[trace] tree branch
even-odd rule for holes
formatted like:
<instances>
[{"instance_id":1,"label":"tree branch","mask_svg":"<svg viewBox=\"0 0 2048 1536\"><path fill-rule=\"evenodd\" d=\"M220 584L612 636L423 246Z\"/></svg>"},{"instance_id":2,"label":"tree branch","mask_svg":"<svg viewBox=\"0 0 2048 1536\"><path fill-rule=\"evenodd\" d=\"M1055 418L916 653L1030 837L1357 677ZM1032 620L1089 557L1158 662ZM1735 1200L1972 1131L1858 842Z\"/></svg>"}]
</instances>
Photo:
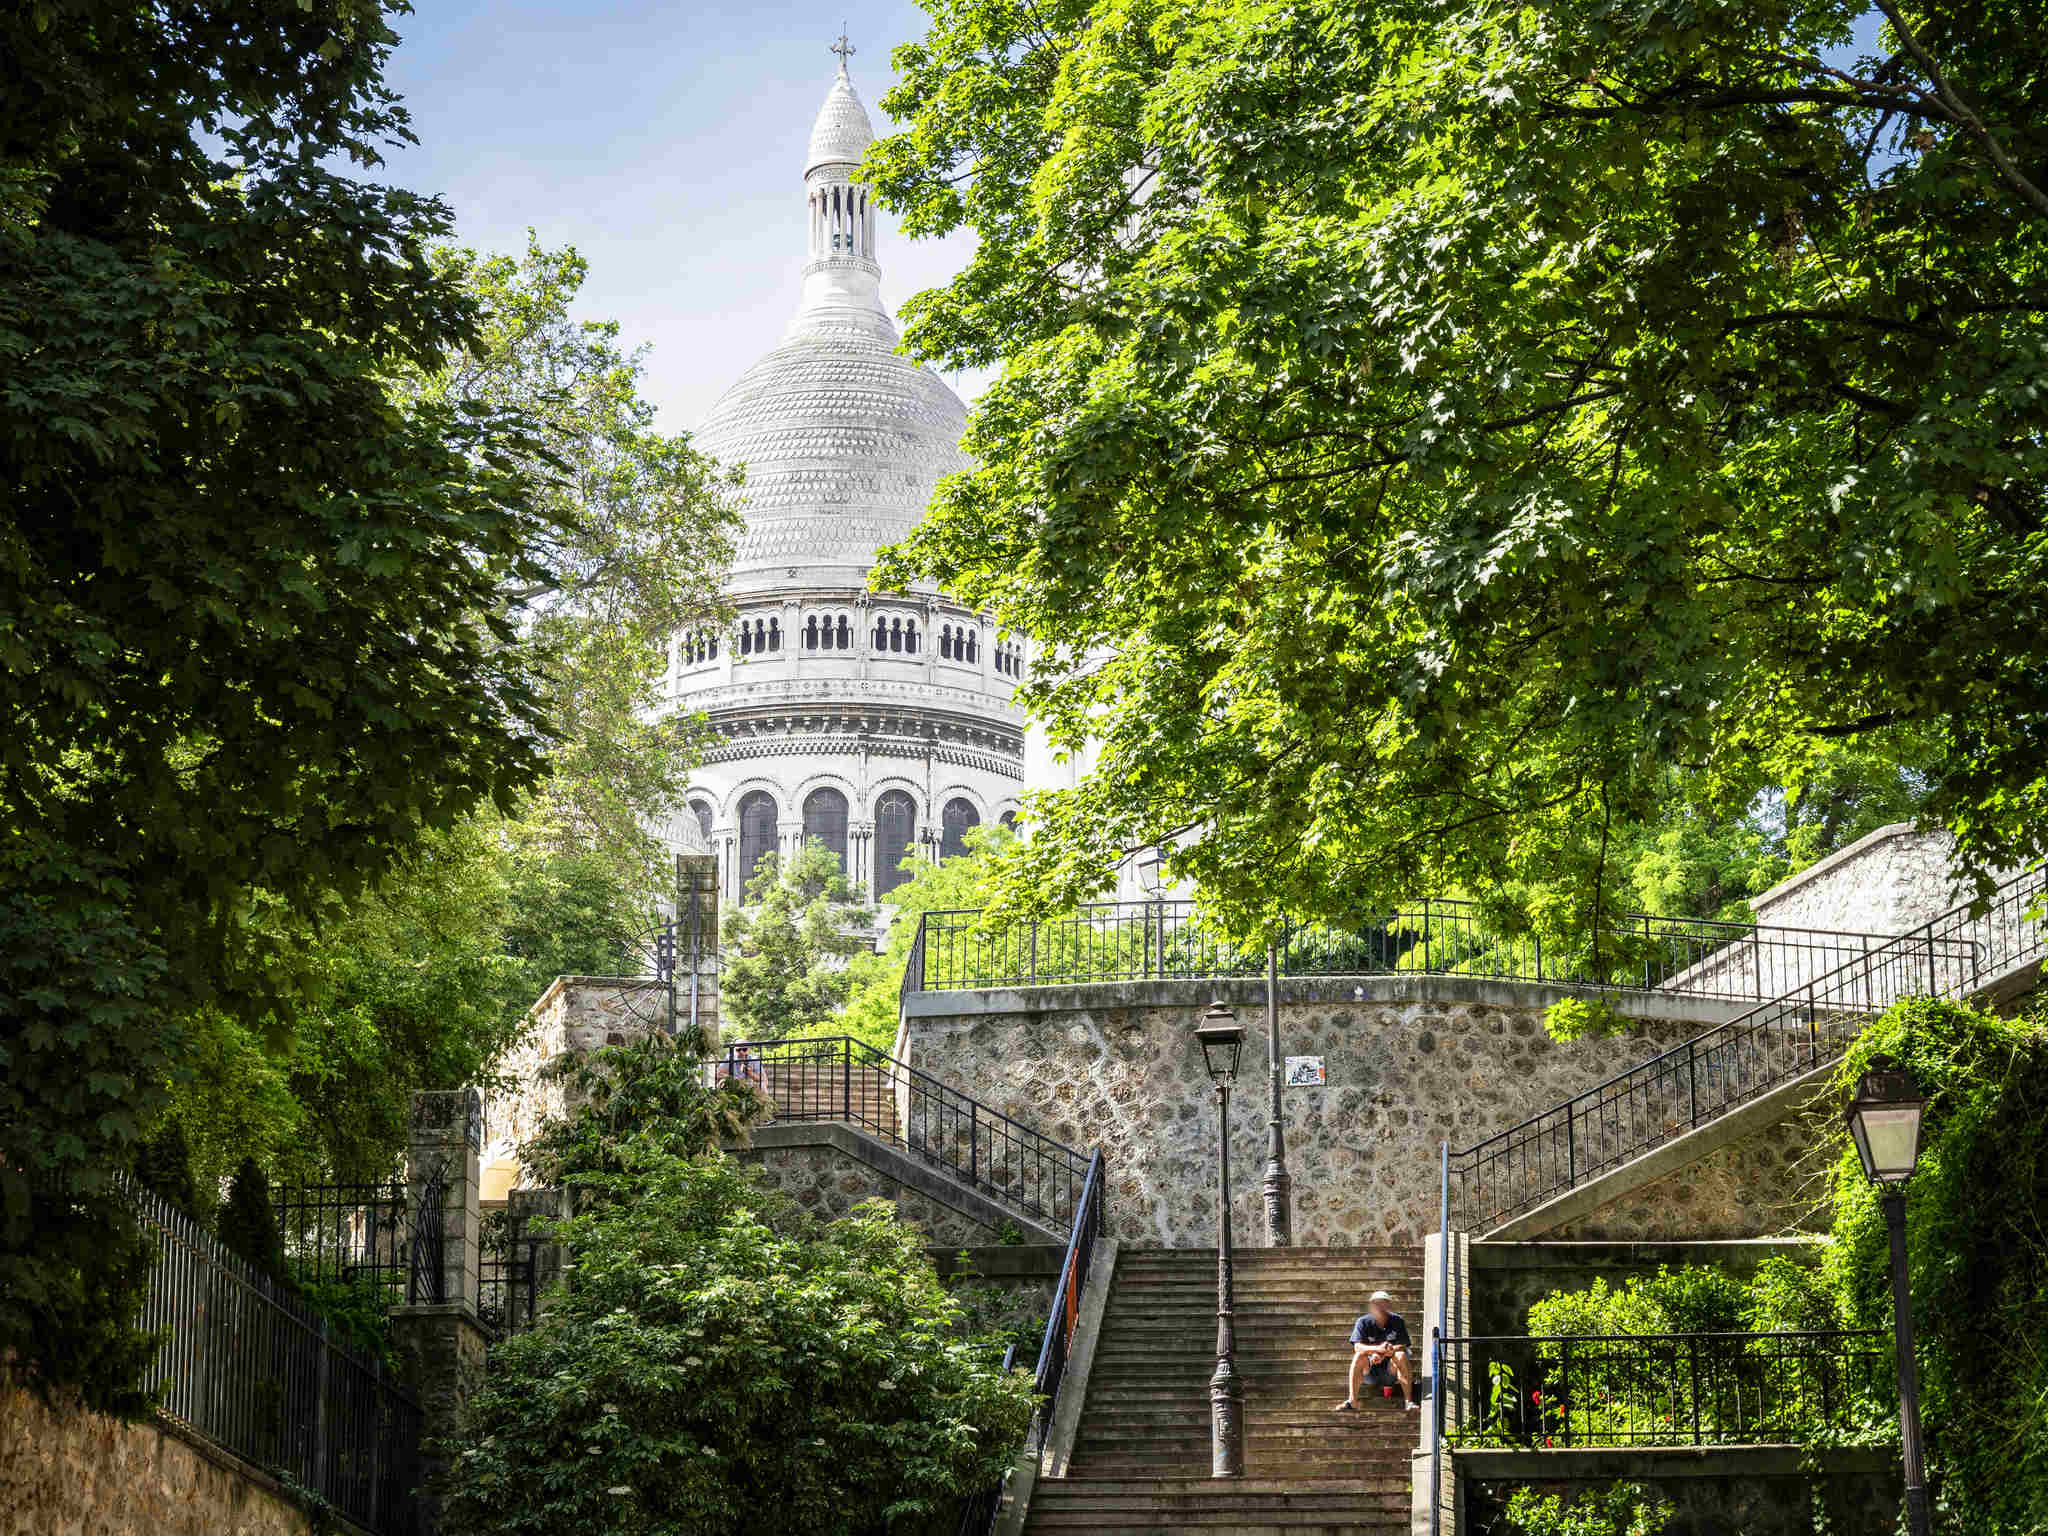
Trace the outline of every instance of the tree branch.
<instances>
[{"instance_id":1,"label":"tree branch","mask_svg":"<svg viewBox=\"0 0 2048 1536\"><path fill-rule=\"evenodd\" d=\"M2003 147L1978 116L1955 92L1932 56L1920 43L1903 18L1893 0L1876 0L1877 5L1891 23L1902 45L1926 71L1939 101L1981 143L1996 169L2037 213L2048 217L2048 196L2019 170Z\"/></svg>"}]
</instances>

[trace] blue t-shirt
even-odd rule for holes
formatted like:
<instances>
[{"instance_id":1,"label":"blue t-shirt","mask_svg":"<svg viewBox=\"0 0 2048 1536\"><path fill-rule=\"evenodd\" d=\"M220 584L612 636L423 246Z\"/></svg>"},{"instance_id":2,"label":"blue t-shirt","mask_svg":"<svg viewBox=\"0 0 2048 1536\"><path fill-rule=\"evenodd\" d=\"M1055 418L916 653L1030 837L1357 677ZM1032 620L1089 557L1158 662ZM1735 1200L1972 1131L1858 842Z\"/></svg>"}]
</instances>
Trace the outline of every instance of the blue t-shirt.
<instances>
[{"instance_id":1,"label":"blue t-shirt","mask_svg":"<svg viewBox=\"0 0 2048 1536\"><path fill-rule=\"evenodd\" d=\"M1351 1343L1367 1345L1391 1344L1406 1349L1410 1344L1409 1334L1402 1316L1390 1312L1385 1323L1380 1323L1369 1313L1358 1318L1351 1333Z\"/></svg>"}]
</instances>

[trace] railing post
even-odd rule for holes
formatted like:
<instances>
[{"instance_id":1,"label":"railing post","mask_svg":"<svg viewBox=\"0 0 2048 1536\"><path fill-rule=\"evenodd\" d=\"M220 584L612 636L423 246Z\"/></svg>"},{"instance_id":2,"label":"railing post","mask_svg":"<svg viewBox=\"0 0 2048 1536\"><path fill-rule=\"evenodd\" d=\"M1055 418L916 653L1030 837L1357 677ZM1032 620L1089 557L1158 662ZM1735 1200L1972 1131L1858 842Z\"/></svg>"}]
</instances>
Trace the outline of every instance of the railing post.
<instances>
[{"instance_id":1,"label":"railing post","mask_svg":"<svg viewBox=\"0 0 2048 1536\"><path fill-rule=\"evenodd\" d=\"M1697 1042L1695 1038L1687 1041L1690 1111L1691 1124L1696 1128L1699 1122L1697 1058Z\"/></svg>"},{"instance_id":2,"label":"railing post","mask_svg":"<svg viewBox=\"0 0 2048 1536\"><path fill-rule=\"evenodd\" d=\"M1431 954L1431 931L1429 905L1429 899L1425 897L1422 902L1424 973L1432 971Z\"/></svg>"},{"instance_id":3,"label":"railing post","mask_svg":"<svg viewBox=\"0 0 2048 1536\"><path fill-rule=\"evenodd\" d=\"M969 1099L970 1119L970 1184L978 1183L978 1101Z\"/></svg>"},{"instance_id":4,"label":"railing post","mask_svg":"<svg viewBox=\"0 0 2048 1536\"><path fill-rule=\"evenodd\" d=\"M843 1040L844 1067L842 1088L843 1092L843 1118L850 1123L853 1119L851 1103L852 1097L853 1041L850 1036Z\"/></svg>"},{"instance_id":5,"label":"railing post","mask_svg":"<svg viewBox=\"0 0 2048 1536\"><path fill-rule=\"evenodd\" d=\"M1571 1378L1572 1340L1568 1336L1562 1341L1561 1362L1561 1390L1557 1393L1558 1407L1562 1420L1562 1436L1564 1444L1568 1449L1571 1445L1571 1413L1573 1400Z\"/></svg>"},{"instance_id":6,"label":"railing post","mask_svg":"<svg viewBox=\"0 0 2048 1536\"><path fill-rule=\"evenodd\" d=\"M329 1433L328 1408L332 1348L329 1319L323 1315L319 1321L318 1344L318 1361L315 1375L316 1401L312 1430L311 1461L306 1477L307 1486L331 1501L335 1490L328 1475L327 1447Z\"/></svg>"},{"instance_id":7,"label":"railing post","mask_svg":"<svg viewBox=\"0 0 2048 1536\"><path fill-rule=\"evenodd\" d=\"M1702 1443L1701 1437L1699 1340L1696 1335L1690 1341L1690 1366L1693 1445L1697 1446Z\"/></svg>"},{"instance_id":8,"label":"railing post","mask_svg":"<svg viewBox=\"0 0 2048 1536\"><path fill-rule=\"evenodd\" d=\"M1567 1133L1568 1165L1567 1189L1576 1187L1575 1117L1569 1102L1565 1109Z\"/></svg>"}]
</instances>

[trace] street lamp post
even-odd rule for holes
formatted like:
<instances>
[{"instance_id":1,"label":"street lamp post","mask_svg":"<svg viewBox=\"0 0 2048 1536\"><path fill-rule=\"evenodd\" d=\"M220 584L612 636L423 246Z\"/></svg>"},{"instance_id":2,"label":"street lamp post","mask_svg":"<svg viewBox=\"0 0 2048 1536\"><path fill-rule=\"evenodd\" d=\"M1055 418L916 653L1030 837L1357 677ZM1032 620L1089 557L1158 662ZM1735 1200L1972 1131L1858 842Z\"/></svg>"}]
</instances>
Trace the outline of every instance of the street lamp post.
<instances>
[{"instance_id":1,"label":"street lamp post","mask_svg":"<svg viewBox=\"0 0 2048 1536\"><path fill-rule=\"evenodd\" d=\"M1277 962L1277 947L1269 944L1267 957L1266 1014L1270 1088L1269 1144L1263 1186L1268 1247L1291 1247L1291 1180L1286 1165L1282 1105L1283 1084L1279 1029Z\"/></svg>"},{"instance_id":2,"label":"street lamp post","mask_svg":"<svg viewBox=\"0 0 2048 1536\"><path fill-rule=\"evenodd\" d=\"M1886 1056L1872 1058L1844 1115L1867 1177L1878 1187L1889 1236L1907 1526L1910 1536L1931 1536L1931 1518L1919 1421L1917 1364L1912 1321L1905 1221L1905 1187L1917 1164L1925 1105L1911 1076Z\"/></svg>"},{"instance_id":3,"label":"street lamp post","mask_svg":"<svg viewBox=\"0 0 2048 1536\"><path fill-rule=\"evenodd\" d=\"M1242 1384L1236 1374L1233 1305L1233 1256L1230 1201L1228 1102L1245 1034L1232 1009L1219 999L1210 1006L1195 1032L1209 1074L1216 1088L1218 1109L1217 1302L1216 1367L1210 1383L1212 1418L1212 1478L1243 1477Z\"/></svg>"}]
</instances>

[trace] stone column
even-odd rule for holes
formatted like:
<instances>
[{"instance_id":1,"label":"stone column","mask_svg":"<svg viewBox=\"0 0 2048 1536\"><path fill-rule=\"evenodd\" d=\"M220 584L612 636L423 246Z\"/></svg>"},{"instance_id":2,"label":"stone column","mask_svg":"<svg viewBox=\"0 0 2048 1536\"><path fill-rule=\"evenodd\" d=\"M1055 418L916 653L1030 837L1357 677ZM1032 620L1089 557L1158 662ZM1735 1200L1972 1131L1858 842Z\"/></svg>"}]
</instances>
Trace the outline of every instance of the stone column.
<instances>
[{"instance_id":1,"label":"stone column","mask_svg":"<svg viewBox=\"0 0 2048 1536\"><path fill-rule=\"evenodd\" d=\"M515 1189L508 1192L508 1219L512 1228L531 1243L532 1266L529 1281L533 1295L532 1314L537 1317L546 1310L550 1299L549 1292L567 1268L566 1247L551 1236L548 1230L550 1224L568 1215L567 1191L556 1189Z\"/></svg>"},{"instance_id":2,"label":"stone column","mask_svg":"<svg viewBox=\"0 0 2048 1536\"><path fill-rule=\"evenodd\" d=\"M392 1310L392 1340L403 1380L422 1408L422 1525L427 1536L440 1530L441 1490L447 1466L448 1441L459 1426L463 1407L482 1383L487 1340L477 1314L481 1240L480 1180L481 1100L475 1089L418 1093L414 1099L408 1169L409 1192L421 1225L429 1224L424 1204L439 1176L440 1252L427 1252L418 1299ZM434 1300L429 1275L439 1276L441 1296Z\"/></svg>"}]
</instances>

